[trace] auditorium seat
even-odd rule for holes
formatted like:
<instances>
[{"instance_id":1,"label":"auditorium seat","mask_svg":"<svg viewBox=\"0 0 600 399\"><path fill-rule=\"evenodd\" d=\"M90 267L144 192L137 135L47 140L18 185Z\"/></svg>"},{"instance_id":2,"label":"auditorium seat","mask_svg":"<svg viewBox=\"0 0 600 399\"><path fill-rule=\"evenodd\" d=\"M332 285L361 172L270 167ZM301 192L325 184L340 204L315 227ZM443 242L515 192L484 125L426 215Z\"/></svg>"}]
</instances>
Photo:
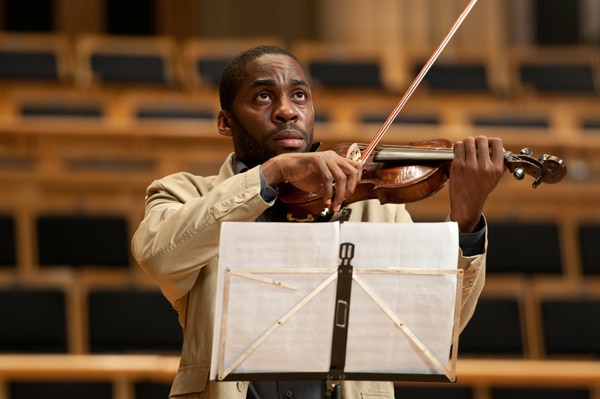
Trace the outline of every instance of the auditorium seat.
<instances>
[{"instance_id":1,"label":"auditorium seat","mask_svg":"<svg viewBox=\"0 0 600 399\"><path fill-rule=\"evenodd\" d=\"M488 73L485 65L481 64L451 63L435 63L424 78L422 83L424 87L431 91L469 92L479 92L483 93L490 92L490 86L488 82ZM420 71L424 64L419 64L415 66L413 70L415 77Z\"/></svg>"},{"instance_id":2,"label":"auditorium seat","mask_svg":"<svg viewBox=\"0 0 600 399\"><path fill-rule=\"evenodd\" d=\"M550 129L550 121L544 116L529 115L509 114L499 114L501 115L489 116L479 116L475 115L472 119L472 124L477 128L510 128L519 129L519 131L524 132L524 129Z\"/></svg>"},{"instance_id":3,"label":"auditorium seat","mask_svg":"<svg viewBox=\"0 0 600 399\"><path fill-rule=\"evenodd\" d=\"M134 386L134 399L164 399L168 398L171 386L172 384L149 381L137 381Z\"/></svg>"},{"instance_id":4,"label":"auditorium seat","mask_svg":"<svg viewBox=\"0 0 600 399\"><path fill-rule=\"evenodd\" d=\"M28 117L71 117L98 118L102 116L102 109L93 105L71 104L25 104L21 109L21 115Z\"/></svg>"},{"instance_id":5,"label":"auditorium seat","mask_svg":"<svg viewBox=\"0 0 600 399\"><path fill-rule=\"evenodd\" d=\"M59 34L42 34L5 32L0 34L0 84L11 82L20 84L27 82L38 84L64 84L73 82L73 62L70 44L66 36Z\"/></svg>"},{"instance_id":6,"label":"auditorium seat","mask_svg":"<svg viewBox=\"0 0 600 399\"><path fill-rule=\"evenodd\" d=\"M585 130L586 131L596 130L600 130L600 118L596 117L589 117L591 118L586 118L582 119L581 124L581 128Z\"/></svg>"},{"instance_id":7,"label":"auditorium seat","mask_svg":"<svg viewBox=\"0 0 600 399\"><path fill-rule=\"evenodd\" d=\"M394 119L393 124L398 125L417 125L434 126L440 124L440 116L433 114L418 113L420 114L401 113ZM388 115L366 115L361 118L361 123L370 123L383 124L387 119Z\"/></svg>"},{"instance_id":8,"label":"auditorium seat","mask_svg":"<svg viewBox=\"0 0 600 399\"><path fill-rule=\"evenodd\" d=\"M0 214L0 267L11 266L16 266L17 262L16 235L14 218L10 215Z\"/></svg>"},{"instance_id":9,"label":"auditorium seat","mask_svg":"<svg viewBox=\"0 0 600 399\"><path fill-rule=\"evenodd\" d=\"M600 299L596 297L589 297L582 295L565 297L549 296L540 299L541 314L544 338L545 352L548 357L563 357L598 358L600 354L600 342L597 338L600 334Z\"/></svg>"},{"instance_id":10,"label":"auditorium seat","mask_svg":"<svg viewBox=\"0 0 600 399\"><path fill-rule=\"evenodd\" d=\"M112 84L131 85L145 85L155 87L171 88L180 87L181 83L181 68L176 45L173 39L161 36L145 37L93 35L83 35L78 38L76 42L77 71L78 83L84 87Z\"/></svg>"},{"instance_id":11,"label":"auditorium seat","mask_svg":"<svg viewBox=\"0 0 600 399\"><path fill-rule=\"evenodd\" d=\"M145 122L156 123L162 121L166 122L170 124L178 122L194 122L209 121L212 127L217 116L219 108L218 100L217 96L201 95L197 95L193 93L187 93L180 92L176 93L129 93L122 97L124 107L127 108L133 119L136 123Z\"/></svg>"},{"instance_id":12,"label":"auditorium seat","mask_svg":"<svg viewBox=\"0 0 600 399\"><path fill-rule=\"evenodd\" d=\"M137 118L144 120L159 120L163 119L172 120L204 120L208 119L211 120L216 118L216 115L209 110L200 108L196 109L191 108L187 109L183 109L176 107L146 107L138 109L136 113Z\"/></svg>"},{"instance_id":13,"label":"auditorium seat","mask_svg":"<svg viewBox=\"0 0 600 399\"><path fill-rule=\"evenodd\" d=\"M469 356L474 357L514 357L521 358L525 356L524 338L525 334L521 306L517 298L510 296L490 296L482 295L479 300L473 316L461 334L459 341L459 357Z\"/></svg>"},{"instance_id":14,"label":"auditorium seat","mask_svg":"<svg viewBox=\"0 0 600 399\"><path fill-rule=\"evenodd\" d=\"M113 385L109 382L87 381L55 382L57 381L15 381L8 384L9 399L36 399L40 398L53 399L77 398L84 399L113 399Z\"/></svg>"},{"instance_id":15,"label":"auditorium seat","mask_svg":"<svg viewBox=\"0 0 600 399\"><path fill-rule=\"evenodd\" d=\"M328 88L367 88L382 89L383 87L379 63L375 62L352 60L315 60L308 61L308 70L316 85Z\"/></svg>"},{"instance_id":16,"label":"auditorium seat","mask_svg":"<svg viewBox=\"0 0 600 399\"><path fill-rule=\"evenodd\" d=\"M518 154L522 147L530 147L534 152L533 156L537 159L544 153L539 147L552 140L557 133L556 124L557 117L553 113L553 109L545 103L535 103L521 104L496 98L488 97L489 101L474 101L472 105L466 107L450 116L458 123L462 123L472 129L475 134L479 134L503 138L508 150Z\"/></svg>"},{"instance_id":17,"label":"auditorium seat","mask_svg":"<svg viewBox=\"0 0 600 399\"><path fill-rule=\"evenodd\" d=\"M20 120L30 122L36 120L46 123L60 123L64 129L65 117L71 122L81 123L83 121L89 121L96 124L102 121L106 114L109 102L109 98L101 93L86 93L66 88L57 89L37 88L30 88L25 90L20 90L12 95L12 101L14 105L14 111Z\"/></svg>"},{"instance_id":18,"label":"auditorium seat","mask_svg":"<svg viewBox=\"0 0 600 399\"><path fill-rule=\"evenodd\" d=\"M399 399L405 398L410 399L474 399L475 397L472 387L457 387L439 384L439 386L419 386L397 385L394 387L395 393L395 397Z\"/></svg>"},{"instance_id":19,"label":"auditorium seat","mask_svg":"<svg viewBox=\"0 0 600 399\"><path fill-rule=\"evenodd\" d=\"M180 353L182 340L182 330L178 323L176 312L158 290L126 289L118 288L112 289L98 288L89 290L88 301L89 333L89 347L91 353Z\"/></svg>"},{"instance_id":20,"label":"auditorium seat","mask_svg":"<svg viewBox=\"0 0 600 399\"><path fill-rule=\"evenodd\" d=\"M584 223L578 226L578 234L579 252L581 260L582 272L585 276L600 276L600 251L597 249L600 242L600 223L591 223Z\"/></svg>"},{"instance_id":21,"label":"auditorium seat","mask_svg":"<svg viewBox=\"0 0 600 399\"><path fill-rule=\"evenodd\" d=\"M7 287L0 290L0 352L9 353L66 353L68 349L67 338L66 301L64 292L60 289L44 288Z\"/></svg>"},{"instance_id":22,"label":"auditorium seat","mask_svg":"<svg viewBox=\"0 0 600 399\"><path fill-rule=\"evenodd\" d=\"M251 37L247 38L229 38L217 39L199 38L189 39L183 43L183 61L186 85L193 88L214 88L218 86L223 70L228 63L237 55L241 52L258 45L272 45L283 46L282 41L275 37Z\"/></svg>"},{"instance_id":23,"label":"auditorium seat","mask_svg":"<svg viewBox=\"0 0 600 399\"><path fill-rule=\"evenodd\" d=\"M449 94L469 94L500 95L506 93L506 72L504 66L492 52L489 48L476 48L478 47L449 48L442 52L424 77L419 90L424 90L430 93ZM425 51L421 48L408 48L405 52L405 61L411 74L411 80L417 76L431 56L430 50Z\"/></svg>"},{"instance_id":24,"label":"auditorium seat","mask_svg":"<svg viewBox=\"0 0 600 399\"><path fill-rule=\"evenodd\" d=\"M130 236L128 230L127 220L121 215L90 215L68 214L46 214L38 216L36 220L37 235L38 262L41 267L62 266L78 267L83 266L96 266L116 268L127 268L130 264Z\"/></svg>"},{"instance_id":25,"label":"auditorium seat","mask_svg":"<svg viewBox=\"0 0 600 399\"><path fill-rule=\"evenodd\" d=\"M290 46L293 52L305 66L311 76L314 88L335 89L372 89L378 91L382 91L395 88L398 84L398 80L395 75L394 66L394 59L381 49L374 46L367 46L309 41L299 41Z\"/></svg>"},{"instance_id":26,"label":"auditorium seat","mask_svg":"<svg viewBox=\"0 0 600 399\"><path fill-rule=\"evenodd\" d=\"M523 86L542 92L562 92L579 93L583 94L588 93L594 93L596 90L594 79L595 72L590 65L570 65L548 64L544 65L524 64L520 66L520 81Z\"/></svg>"},{"instance_id":27,"label":"auditorium seat","mask_svg":"<svg viewBox=\"0 0 600 399\"><path fill-rule=\"evenodd\" d=\"M561 243L559 227L555 221L509 221L489 220L488 233L489 243L487 259L487 271L488 275L501 274L540 275L561 275L563 271Z\"/></svg>"},{"instance_id":28,"label":"auditorium seat","mask_svg":"<svg viewBox=\"0 0 600 399\"><path fill-rule=\"evenodd\" d=\"M510 51L510 60L513 79L518 84L518 91L522 93L545 94L593 94L597 92L596 76L599 68L599 58L598 49L592 46L565 46L563 47L542 47L516 48Z\"/></svg>"},{"instance_id":29,"label":"auditorium seat","mask_svg":"<svg viewBox=\"0 0 600 399\"><path fill-rule=\"evenodd\" d=\"M591 399L592 397L589 389L575 388L543 387L498 387L491 389L490 399Z\"/></svg>"}]
</instances>

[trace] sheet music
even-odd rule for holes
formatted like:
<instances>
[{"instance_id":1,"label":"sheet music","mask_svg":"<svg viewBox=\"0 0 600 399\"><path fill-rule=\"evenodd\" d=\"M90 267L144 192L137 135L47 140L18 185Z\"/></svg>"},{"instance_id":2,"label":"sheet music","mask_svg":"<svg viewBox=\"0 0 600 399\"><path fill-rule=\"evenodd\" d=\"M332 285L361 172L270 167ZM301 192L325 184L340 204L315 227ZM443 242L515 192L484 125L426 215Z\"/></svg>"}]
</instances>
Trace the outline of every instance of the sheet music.
<instances>
[{"instance_id":1,"label":"sheet music","mask_svg":"<svg viewBox=\"0 0 600 399\"><path fill-rule=\"evenodd\" d=\"M444 270L456 271L458 255L458 230L455 223L396 224L392 223L245 223L229 222L222 225L211 375L211 379L220 379L230 373L307 372L328 372L330 364L339 246L343 242L353 242L356 248L352 264L354 268L346 366L346 372L440 373L439 366L447 364L453 335L458 273L445 273Z\"/></svg>"},{"instance_id":2,"label":"sheet music","mask_svg":"<svg viewBox=\"0 0 600 399\"><path fill-rule=\"evenodd\" d=\"M355 246L355 255L352 263L357 277L364 281L375 295L397 315L404 324L432 350L433 355L443 363L447 363L452 335L453 320L456 292L456 274L408 274L405 269L428 270L445 270L456 269L458 254L458 229L455 223L415 223L411 224L397 223L347 223L341 225L341 242L353 242ZM395 327L393 322L364 290L353 284L350 320L346 365L346 372L357 372L367 370L375 372L388 372L392 370L407 372L432 373L437 371L424 357L422 351L418 350L402 330ZM396 273L364 273L374 269L395 269ZM369 342L368 348L364 348L364 342Z\"/></svg>"}]
</instances>

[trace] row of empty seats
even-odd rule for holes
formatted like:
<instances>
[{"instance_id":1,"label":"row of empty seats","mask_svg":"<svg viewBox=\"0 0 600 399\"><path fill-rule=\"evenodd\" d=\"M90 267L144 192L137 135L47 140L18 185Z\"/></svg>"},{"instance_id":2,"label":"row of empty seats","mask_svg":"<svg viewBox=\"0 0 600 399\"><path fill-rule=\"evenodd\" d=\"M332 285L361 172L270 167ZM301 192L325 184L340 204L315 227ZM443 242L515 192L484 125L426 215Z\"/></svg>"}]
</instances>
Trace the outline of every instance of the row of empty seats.
<instances>
[{"instance_id":1,"label":"row of empty seats","mask_svg":"<svg viewBox=\"0 0 600 399\"><path fill-rule=\"evenodd\" d=\"M20 87L16 90L7 90L7 96L0 103L0 115L6 122L16 117L27 120L37 117L67 117L79 122L87 121L95 122L105 119L129 118L139 121L215 120L219 107L217 93L159 92L130 91L116 94L112 92L84 92L67 88L53 89L38 86L34 87ZM517 129L528 132L545 131L567 127L590 131L600 129L600 120L595 112L600 98L593 98L552 102L545 101L535 102L510 100L496 97L476 100L462 99L460 103L416 96L394 120L394 124L421 126L467 125L477 129L492 129L496 128ZM349 121L362 124L382 124L401 97L389 95L342 94L335 92L315 94L316 121L321 122Z\"/></svg>"},{"instance_id":2,"label":"row of empty seats","mask_svg":"<svg viewBox=\"0 0 600 399\"><path fill-rule=\"evenodd\" d=\"M600 349L596 337L600 329L600 298L574 294L569 297L556 297L554 293L547 293L535 300L534 308L528 310L525 298L503 294L485 294L480 300L474 316L461 335L459 351L463 357L530 358L532 353L541 353L543 358L566 359L599 359ZM527 320L534 315L535 320ZM535 314L529 314L533 310Z\"/></svg>"},{"instance_id":3,"label":"row of empty seats","mask_svg":"<svg viewBox=\"0 0 600 399\"><path fill-rule=\"evenodd\" d=\"M74 332L71 326L73 315L68 310L74 306L85 307L87 317L82 328L89 333L84 338L88 354L111 353L115 354L158 353L177 355L181 349L182 332L177 320L177 314L158 290L127 288L92 288L81 298L73 298L62 288L33 288L16 286L0 289L0 308L2 315L3 326L0 330L0 353L72 353L69 341Z\"/></svg>"},{"instance_id":4,"label":"row of empty seats","mask_svg":"<svg viewBox=\"0 0 600 399\"><path fill-rule=\"evenodd\" d=\"M141 142L159 138L177 140L190 139L195 135L199 138L216 138L216 118L219 111L219 101L215 94L176 92L167 93L131 91L125 93L97 92L83 92L70 89L53 89L29 87L7 92L0 100L0 131L17 136L55 134L65 138L64 132L74 136L99 136L104 138L119 135ZM524 146L531 147L538 154L538 146L554 146L564 152L579 148L582 142L595 147L599 145L600 117L597 110L600 105L600 99L560 99L556 101L515 101L500 99L434 99L414 97L393 121L384 143L399 144L440 137L458 141L468 135L481 134L502 137L510 151L517 152ZM395 96L321 93L315 95L316 137L322 140L350 140L369 142L400 99ZM150 153L150 158L129 159L119 166L114 158L112 165L133 171L153 168L155 160ZM3 154L0 146L0 167L27 166L25 157L17 158L17 153L9 149L8 154ZM69 169L94 169L93 159L80 158L70 155L66 161ZM28 144L26 140L6 140L3 144ZM54 152L43 156L50 157L60 153Z\"/></svg>"},{"instance_id":5,"label":"row of empty seats","mask_svg":"<svg viewBox=\"0 0 600 399\"><path fill-rule=\"evenodd\" d=\"M118 390L113 382L109 381L95 381L90 381L15 381L7 384L6 390L8 399L32 399L42 397L50 399L71 398L102 399L119 399L124 397L134 399L162 399L167 398L170 390L170 384L151 381L137 381L133 382L125 394L114 393Z\"/></svg>"},{"instance_id":6,"label":"row of empty seats","mask_svg":"<svg viewBox=\"0 0 600 399\"><path fill-rule=\"evenodd\" d=\"M60 288L38 288L17 286L0 289L0 307L3 327L0 331L0 353L73 353L70 339L82 338L87 353L99 354L114 353L120 354L153 353L177 354L181 348L182 335L176 313L157 290L126 287L118 288L91 288L77 298L69 297L70 293ZM597 337L600 332L600 297L577 295L570 297L559 297L554 293L546 293L533 300L540 325L530 326L524 297L484 294L480 300L474 316L461 335L459 347L459 357L532 359L531 352L541 349L540 359L599 359L600 347ZM82 325L73 325L74 314L70 310L75 305L84 315ZM87 331L86 337L72 337L78 331ZM529 342L534 335L539 341Z\"/></svg>"},{"instance_id":7,"label":"row of empty seats","mask_svg":"<svg viewBox=\"0 0 600 399\"><path fill-rule=\"evenodd\" d=\"M82 350L93 353L179 350L180 334L175 313L154 286L141 284L135 275L141 272L131 257L129 246L133 227L126 215L46 214L37 216L29 230L35 235L29 236L17 232L17 224L10 214L0 216L0 271L5 276L0 296L0 313L6 321L29 313L36 316L0 329L0 351L31 352L68 352ZM600 347L595 338L600 329L600 294L594 284L600 274L596 243L600 233L600 223L585 222L577 227L581 276L575 280L564 263L578 262L576 258L564 260L562 234L573 234L562 230L561 226L549 221L501 221L491 219L489 223L488 283L474 317L461 336L460 356L506 356L523 358L560 356L589 358L600 356ZM23 243L36 265L27 265L17 258L23 251ZM47 276L66 271L67 278L58 283ZM28 276L23 282L18 276ZM117 272L117 279L109 277ZM73 337L74 333L86 336Z\"/></svg>"},{"instance_id":8,"label":"row of empty seats","mask_svg":"<svg viewBox=\"0 0 600 399\"><path fill-rule=\"evenodd\" d=\"M169 391L169 384L149 381L137 381L132 383L129 395L119 395L114 393L116 389L112 382L84 381L62 382L39 381L35 382L29 381L25 382L12 382L7 386L8 398L13 399L33 399L41 396L51 399L65 398L116 399L124 397L138 399L152 399L167 398ZM594 388L582 388L525 386L505 387L501 386L491 387L484 391L486 396L477 395L483 388L459 386L454 386L447 384L440 384L426 387L398 384L395 388L396 398L425 399L475 399L479 398L504 399L595 399L595 392Z\"/></svg>"},{"instance_id":9,"label":"row of empty seats","mask_svg":"<svg viewBox=\"0 0 600 399\"><path fill-rule=\"evenodd\" d=\"M493 387L486 391L486 398L495 399L593 399L595 394L593 389L577 388L548 388L536 386L516 386L514 387ZM396 398L424 399L477 399L477 388L471 387L433 386L427 387L422 387L404 386L402 385L395 388Z\"/></svg>"},{"instance_id":10,"label":"row of empty seats","mask_svg":"<svg viewBox=\"0 0 600 399\"><path fill-rule=\"evenodd\" d=\"M600 255L596 246L600 239L600 222L584 222L577 227L577 231L561 232L561 226L551 221L493 221L489 222L489 237L490 243L487 266L488 275L516 275L533 276L537 275L560 276L567 273L562 247L561 234L576 234L579 250L580 269L583 276L600 276ZM31 244L30 250L36 252L37 262L40 268L59 266L77 267L94 266L109 268L129 268L131 261L129 241L131 232L136 226L129 226L127 218L121 215L105 215L50 214L38 216L35 221L35 237L27 237ZM9 214L0 215L0 267L17 267L17 236L17 228L14 218Z\"/></svg>"},{"instance_id":11,"label":"row of empty seats","mask_svg":"<svg viewBox=\"0 0 600 399\"><path fill-rule=\"evenodd\" d=\"M125 268L129 267L131 260L129 249L130 229L124 217L106 215L98 216L56 215L42 215L36 221L36 238L37 246L36 250L38 262L41 267L54 266L93 266ZM16 228L14 219L8 215L0 215L0 267L17 266Z\"/></svg>"},{"instance_id":12,"label":"row of empty seats","mask_svg":"<svg viewBox=\"0 0 600 399\"><path fill-rule=\"evenodd\" d=\"M133 37L90 35L72 38L60 34L36 35L5 33L0 35L0 81L15 80L72 84L87 88L107 84L141 84L179 88L215 87L225 64L237 53L255 44L275 44L289 47L305 63L318 86L332 88L361 88L397 90L407 85L419 71L429 56L426 50L405 49L398 54L397 49L350 44L339 44L310 42L284 43L280 38L264 37L245 39L188 39L180 42L168 37ZM448 50L425 78L424 86L431 90L444 90L503 94L526 91L590 94L597 93L600 68L599 49L591 46L560 48L532 48L498 49L504 54L496 54L490 49L458 49Z\"/></svg>"}]
</instances>

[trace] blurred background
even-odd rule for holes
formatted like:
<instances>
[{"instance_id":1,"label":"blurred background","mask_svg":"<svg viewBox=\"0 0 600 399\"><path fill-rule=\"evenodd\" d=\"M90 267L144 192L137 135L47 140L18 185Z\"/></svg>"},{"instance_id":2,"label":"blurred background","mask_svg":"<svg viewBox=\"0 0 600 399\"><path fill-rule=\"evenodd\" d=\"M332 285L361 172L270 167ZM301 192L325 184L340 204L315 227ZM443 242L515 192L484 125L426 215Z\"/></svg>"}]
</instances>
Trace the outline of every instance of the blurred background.
<instances>
[{"instance_id":1,"label":"blurred background","mask_svg":"<svg viewBox=\"0 0 600 399\"><path fill-rule=\"evenodd\" d=\"M467 0L218 0L0 0L0 354L0 364L8 364L27 354L84 355L179 355L181 335L175 312L133 261L129 248L130 237L143 217L145 189L152 180L182 170L202 175L214 174L231 148L230 141L216 133L217 87L222 68L235 54L255 44L276 44L294 51L311 71L317 120L315 138L329 144L370 141L465 6ZM459 359L529 361L583 361L595 368L600 351L600 159L596 152L600 147L600 0L480 0L382 140L382 144L402 145L434 138L457 140L476 133L503 138L506 150L517 154L526 147L534 153L530 175L547 165L545 153L569 168L562 182L532 188L532 175L518 181L508 172L486 205L489 233L487 284L472 321L460 337ZM543 382L519 368L505 381L491 376L460 379L458 384L397 384L398 398L600 398L599 374ZM0 366L0 399L44 397L129 398L167 398L171 374L152 377L135 371L124 377L75 377L67 373L57 380L25 373L17 377ZM408 206L416 221L443 221L448 211L447 190ZM557 374L569 374L568 365Z\"/></svg>"}]
</instances>

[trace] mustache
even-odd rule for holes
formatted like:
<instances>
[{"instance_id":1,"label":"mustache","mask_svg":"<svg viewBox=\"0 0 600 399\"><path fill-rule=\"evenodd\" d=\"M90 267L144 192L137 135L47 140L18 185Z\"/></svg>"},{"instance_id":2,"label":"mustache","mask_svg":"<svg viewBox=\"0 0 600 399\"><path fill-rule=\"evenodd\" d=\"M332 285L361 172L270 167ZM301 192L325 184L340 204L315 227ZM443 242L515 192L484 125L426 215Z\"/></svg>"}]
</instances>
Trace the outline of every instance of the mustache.
<instances>
[{"instance_id":1,"label":"mustache","mask_svg":"<svg viewBox=\"0 0 600 399\"><path fill-rule=\"evenodd\" d=\"M289 131L295 131L300 133L304 136L302 137L307 137L308 135L307 131L303 129L292 123L287 123L280 125L273 129L266 134L267 138L270 138L282 131L288 130Z\"/></svg>"}]
</instances>

